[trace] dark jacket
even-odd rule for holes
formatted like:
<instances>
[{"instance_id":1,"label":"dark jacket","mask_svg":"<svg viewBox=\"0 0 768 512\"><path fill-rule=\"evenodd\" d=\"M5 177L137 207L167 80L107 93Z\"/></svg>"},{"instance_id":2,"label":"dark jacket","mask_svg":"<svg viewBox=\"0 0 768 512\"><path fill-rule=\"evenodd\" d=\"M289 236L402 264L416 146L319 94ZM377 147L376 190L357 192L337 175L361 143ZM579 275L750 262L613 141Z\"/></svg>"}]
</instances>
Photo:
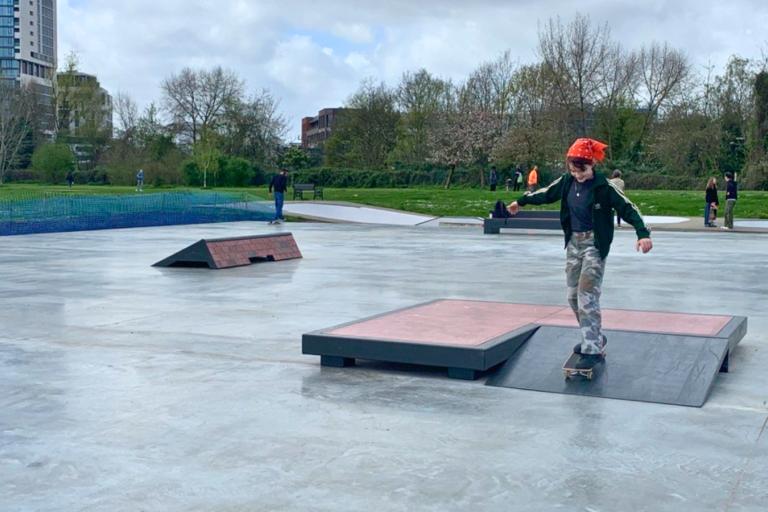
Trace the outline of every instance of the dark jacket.
<instances>
[{"instance_id":1,"label":"dark jacket","mask_svg":"<svg viewBox=\"0 0 768 512\"><path fill-rule=\"evenodd\" d=\"M732 199L736 200L738 195L737 188L737 184L734 180L726 181L726 200Z\"/></svg>"},{"instance_id":2,"label":"dark jacket","mask_svg":"<svg viewBox=\"0 0 768 512\"><path fill-rule=\"evenodd\" d=\"M715 204L719 205L718 192L717 187L705 188L705 202L708 204L716 203Z\"/></svg>"},{"instance_id":3,"label":"dark jacket","mask_svg":"<svg viewBox=\"0 0 768 512\"><path fill-rule=\"evenodd\" d=\"M288 180L287 176L280 174L276 174L272 179L269 185L269 192L271 193L272 191L284 193L287 189L288 184Z\"/></svg>"},{"instance_id":4,"label":"dark jacket","mask_svg":"<svg viewBox=\"0 0 768 512\"><path fill-rule=\"evenodd\" d=\"M596 172L594 185L590 193L589 200L593 214L593 228L595 244L599 251L602 258L606 258L609 252L614 233L614 209L628 223L634 227L638 239L650 237L650 230L646 227L639 211L636 206L601 173ZM574 180L570 173L565 173L548 186L533 192L528 192L517 200L519 206L548 204L561 200L560 213L561 226L564 232L566 247L570 240L572 233L570 214L567 202L568 193Z\"/></svg>"}]
</instances>

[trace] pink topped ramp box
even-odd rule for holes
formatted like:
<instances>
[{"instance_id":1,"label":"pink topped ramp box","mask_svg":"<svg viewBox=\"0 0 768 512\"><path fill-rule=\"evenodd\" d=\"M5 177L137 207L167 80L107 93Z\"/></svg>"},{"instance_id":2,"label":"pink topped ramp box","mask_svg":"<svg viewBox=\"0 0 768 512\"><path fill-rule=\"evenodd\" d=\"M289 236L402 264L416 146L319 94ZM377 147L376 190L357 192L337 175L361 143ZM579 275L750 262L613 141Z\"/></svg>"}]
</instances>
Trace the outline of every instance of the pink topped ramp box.
<instances>
[{"instance_id":1,"label":"pink topped ramp box","mask_svg":"<svg viewBox=\"0 0 768 512\"><path fill-rule=\"evenodd\" d=\"M487 383L496 386L697 406L703 404L718 371L728 371L730 352L746 333L747 319L743 317L625 310L603 310L603 328L609 340L606 368L592 383L563 383L562 365L579 339L580 332L570 307L443 299L398 310L305 334L302 340L303 354L320 355L322 366L350 366L360 359L445 367L450 377L472 380L485 371L499 367Z\"/></svg>"},{"instance_id":2,"label":"pink topped ramp box","mask_svg":"<svg viewBox=\"0 0 768 512\"><path fill-rule=\"evenodd\" d=\"M348 366L354 364L355 358L446 367L450 377L474 380L477 374L505 361L533 332L535 319L555 312L560 308L548 306L532 306L472 301L438 300L303 335L303 353L321 355L321 364L325 366Z\"/></svg>"},{"instance_id":3,"label":"pink topped ramp box","mask_svg":"<svg viewBox=\"0 0 768 512\"><path fill-rule=\"evenodd\" d=\"M231 238L203 239L156 263L152 266L165 267L205 267L213 269L221 269L247 265L257 262L302 258L302 255L291 233L280 233L278 234L259 235Z\"/></svg>"}]
</instances>

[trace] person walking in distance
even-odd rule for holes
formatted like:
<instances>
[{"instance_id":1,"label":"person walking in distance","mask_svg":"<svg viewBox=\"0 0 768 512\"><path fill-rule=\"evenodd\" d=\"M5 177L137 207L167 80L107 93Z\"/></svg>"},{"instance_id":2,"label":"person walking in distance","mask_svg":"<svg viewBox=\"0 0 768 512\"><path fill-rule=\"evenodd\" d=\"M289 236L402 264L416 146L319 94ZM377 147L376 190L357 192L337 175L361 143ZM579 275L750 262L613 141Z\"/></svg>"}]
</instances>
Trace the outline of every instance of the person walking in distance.
<instances>
[{"instance_id":1,"label":"person walking in distance","mask_svg":"<svg viewBox=\"0 0 768 512\"><path fill-rule=\"evenodd\" d=\"M274 194L275 212L275 216L273 220L268 223L272 224L280 223L284 219L283 214L284 195L287 189L288 183L288 169L282 168L278 174L272 177L272 179L269 185L269 193Z\"/></svg>"},{"instance_id":2,"label":"person walking in distance","mask_svg":"<svg viewBox=\"0 0 768 512\"><path fill-rule=\"evenodd\" d=\"M144 173L143 169L140 168L137 173L136 178L136 191L142 192L143 190L144 178Z\"/></svg>"},{"instance_id":3,"label":"person walking in distance","mask_svg":"<svg viewBox=\"0 0 768 512\"><path fill-rule=\"evenodd\" d=\"M580 327L580 339L573 350L580 356L575 368L591 368L604 357L607 340L602 331L600 300L606 261L614 235L613 210L617 211L623 219L634 227L637 236L636 249L646 254L654 247L649 232L638 209L622 192L601 173L595 170L595 166L605 158L606 144L589 138L580 138L575 141L566 154L567 172L545 187L534 192L528 192L508 206L509 214L516 215L522 206L547 204L560 201L560 219L566 246L566 272L567 298Z\"/></svg>"},{"instance_id":4,"label":"person walking in distance","mask_svg":"<svg viewBox=\"0 0 768 512\"><path fill-rule=\"evenodd\" d=\"M738 185L734 178L734 174L730 172L725 172L726 186L726 202L724 224L723 229L733 230L734 226L734 220L733 213L738 194Z\"/></svg>"},{"instance_id":5,"label":"person walking in distance","mask_svg":"<svg viewBox=\"0 0 768 512\"><path fill-rule=\"evenodd\" d=\"M610 181L620 192L624 193L625 189L625 181L621 178L622 174L620 170L616 169L612 173ZM616 218L617 226L621 227L621 216L617 210Z\"/></svg>"},{"instance_id":6,"label":"person walking in distance","mask_svg":"<svg viewBox=\"0 0 768 512\"><path fill-rule=\"evenodd\" d=\"M530 193L534 191L538 188L539 178L538 170L537 166L533 166L533 167L529 172L527 180L527 189Z\"/></svg>"},{"instance_id":7,"label":"person walking in distance","mask_svg":"<svg viewBox=\"0 0 768 512\"><path fill-rule=\"evenodd\" d=\"M490 191L495 191L497 187L498 183L498 174L495 166L492 166L490 170L489 177L489 181Z\"/></svg>"},{"instance_id":8,"label":"person walking in distance","mask_svg":"<svg viewBox=\"0 0 768 512\"><path fill-rule=\"evenodd\" d=\"M518 191L521 189L523 182L523 173L520 165L518 165L515 171L514 178L514 191Z\"/></svg>"}]
</instances>

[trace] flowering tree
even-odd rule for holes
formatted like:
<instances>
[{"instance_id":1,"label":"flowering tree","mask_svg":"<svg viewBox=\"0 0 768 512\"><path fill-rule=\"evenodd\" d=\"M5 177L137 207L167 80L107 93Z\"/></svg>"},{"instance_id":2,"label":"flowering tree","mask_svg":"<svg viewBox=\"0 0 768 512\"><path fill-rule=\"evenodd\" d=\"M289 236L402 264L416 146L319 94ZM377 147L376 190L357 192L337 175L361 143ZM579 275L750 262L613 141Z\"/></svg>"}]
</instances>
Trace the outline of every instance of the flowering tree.
<instances>
[{"instance_id":1,"label":"flowering tree","mask_svg":"<svg viewBox=\"0 0 768 512\"><path fill-rule=\"evenodd\" d=\"M478 164L482 166L486 165L490 159L491 153L499 137L498 129L498 121L495 116L488 112L478 111L456 111L443 115L439 126L431 132L431 161L447 166L449 170L444 186L449 189L455 169L459 165L468 166ZM480 174L480 182L484 184L484 171L481 167Z\"/></svg>"}]
</instances>

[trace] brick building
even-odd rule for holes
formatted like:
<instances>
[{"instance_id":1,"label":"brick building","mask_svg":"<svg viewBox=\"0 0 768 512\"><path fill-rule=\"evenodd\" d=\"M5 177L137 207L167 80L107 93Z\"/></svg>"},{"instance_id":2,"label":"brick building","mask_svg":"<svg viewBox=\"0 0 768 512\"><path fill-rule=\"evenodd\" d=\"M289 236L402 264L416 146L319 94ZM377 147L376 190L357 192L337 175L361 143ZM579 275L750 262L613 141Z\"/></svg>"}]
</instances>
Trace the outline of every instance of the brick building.
<instances>
[{"instance_id":1,"label":"brick building","mask_svg":"<svg viewBox=\"0 0 768 512\"><path fill-rule=\"evenodd\" d=\"M346 109L341 108L327 108L319 111L317 116L313 117L305 117L302 119L301 140L302 148L307 149L316 148L329 138L333 130L339 114Z\"/></svg>"}]
</instances>

